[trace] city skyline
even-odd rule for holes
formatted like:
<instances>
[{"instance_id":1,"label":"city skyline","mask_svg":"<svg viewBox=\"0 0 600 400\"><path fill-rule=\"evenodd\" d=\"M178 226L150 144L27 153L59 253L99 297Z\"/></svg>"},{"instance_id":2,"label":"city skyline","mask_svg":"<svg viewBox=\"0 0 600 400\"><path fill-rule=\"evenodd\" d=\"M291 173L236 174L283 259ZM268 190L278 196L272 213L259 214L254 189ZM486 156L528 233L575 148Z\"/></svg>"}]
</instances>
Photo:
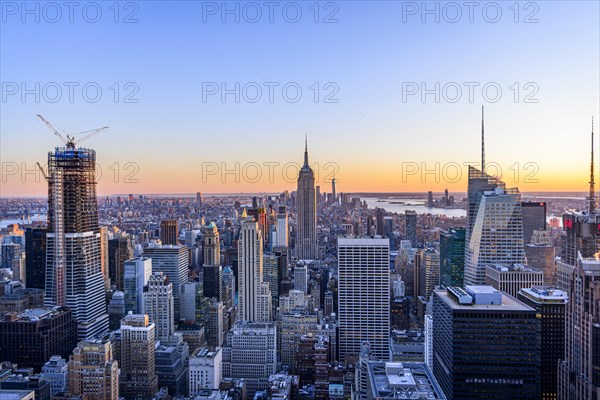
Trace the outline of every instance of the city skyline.
<instances>
[{"instance_id":1,"label":"city skyline","mask_svg":"<svg viewBox=\"0 0 600 400\"><path fill-rule=\"evenodd\" d=\"M274 400L465 399L600 400L600 128L600 3L581 0L493 2L413 1L171 1L57 2L0 0L0 398L19 400Z\"/></svg>"},{"instance_id":2,"label":"city skyline","mask_svg":"<svg viewBox=\"0 0 600 400\"><path fill-rule=\"evenodd\" d=\"M306 132L311 140L311 160L320 164L318 185L330 187L322 178L333 169L323 170L324 163L336 163L340 191L382 192L444 190L466 187L467 171L464 165L460 182L435 182L430 174L425 183L413 175L403 183L402 163L425 163L430 170L435 162L478 163L479 106L486 105L488 162L500 163L507 185L519 184L521 191L572 191L580 189L579 172L586 168L586 159L546 148L568 141L574 148L587 143L590 115L598 116L598 60L597 2L541 2L528 24L523 21L536 10L522 9L515 24L513 11L503 4L501 21L489 23L477 12L472 23L465 21L467 9L458 23L408 14L401 3L381 2L376 8L365 2L340 3L331 23L314 23L312 10L304 7L302 20L295 24L281 20L279 12L274 23L262 20L255 23L207 14L200 2L171 2L165 11L155 2L140 4L133 23L114 23L112 10L103 9L103 20L94 25L78 18L71 24L63 19L54 24L7 14L1 28L2 60L1 158L8 168L19 165L16 177L5 169L1 197L44 195L43 178L36 183L32 171L22 183L21 170L36 171L35 162L44 162L46 151L60 143L34 116L39 113L70 133L107 125L111 128L85 143L96 150L103 173L98 185L99 194L130 193L192 193L199 190L218 193L292 190L296 181L283 179L280 169L273 184L267 178L267 166L259 183L233 182L231 176L223 183L217 174L202 182L202 162L225 163L230 170L235 163L303 163L296 153ZM223 103L217 94L203 99L203 84L224 83L229 88L249 82L298 82L304 95L296 104L279 98L252 103L229 95ZM456 81L462 89L462 99L451 104L450 91L436 102L435 95L401 98L410 83L425 84L426 89ZM79 51L62 53L60 63L40 69L38 59L55 59L51 43L63 43ZM499 102L486 101L479 89L491 82L499 84L503 94ZM83 98L80 88L95 81L104 94L95 104ZM336 103L323 103L328 81L337 84ZM525 163L537 163L536 183L522 182L536 167L525 169ZM71 103L64 82L79 83ZM53 89L43 85L58 82L62 95L55 103ZM465 82L479 83L471 102ZM320 22L335 10L321 8ZM318 103L313 98L315 81L321 91ZM519 163L519 181L513 180L515 163ZM137 89L132 104L123 99ZM523 101L532 92L537 103ZM175 39L181 45L175 50L168 45ZM128 173L139 183L125 183ZM133 11L122 10L119 18L123 19ZM514 101L516 81L519 87L518 102ZM122 58L116 66L109 54ZM566 77L563 70L577 71Z\"/></svg>"}]
</instances>

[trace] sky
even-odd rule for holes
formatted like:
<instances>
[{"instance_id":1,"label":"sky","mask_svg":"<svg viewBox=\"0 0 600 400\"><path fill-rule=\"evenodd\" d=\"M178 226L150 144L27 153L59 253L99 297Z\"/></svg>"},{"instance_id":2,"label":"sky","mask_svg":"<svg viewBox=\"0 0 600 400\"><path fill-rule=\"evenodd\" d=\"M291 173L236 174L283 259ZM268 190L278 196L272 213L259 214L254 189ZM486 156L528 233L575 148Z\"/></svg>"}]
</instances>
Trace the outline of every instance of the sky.
<instances>
[{"instance_id":1,"label":"sky","mask_svg":"<svg viewBox=\"0 0 600 400\"><path fill-rule=\"evenodd\" d=\"M334 174L339 192L466 191L467 164L480 163L481 107L485 107L485 143L488 172L525 191L586 191L589 178L591 117L597 120L595 132L600 133L600 10L598 1L475 2L439 2L373 1L301 2L204 2L200 1L76 2L29 2L1 1L0 48L0 154L2 166L1 196L44 196L48 189L35 164L46 164L48 151L62 143L35 115L39 114L69 134L106 126L110 128L80 144L96 149L98 192L102 195L128 193L228 193L293 191L307 136L310 160L322 192L328 191Z\"/></svg>"}]
</instances>

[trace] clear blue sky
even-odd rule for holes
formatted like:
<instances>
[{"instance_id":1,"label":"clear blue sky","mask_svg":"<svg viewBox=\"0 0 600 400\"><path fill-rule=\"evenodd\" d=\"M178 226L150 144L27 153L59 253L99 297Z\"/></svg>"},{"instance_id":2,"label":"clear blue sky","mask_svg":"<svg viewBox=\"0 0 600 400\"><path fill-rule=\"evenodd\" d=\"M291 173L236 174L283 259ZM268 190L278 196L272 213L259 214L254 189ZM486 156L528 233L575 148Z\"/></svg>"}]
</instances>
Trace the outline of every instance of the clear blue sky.
<instances>
[{"instance_id":1,"label":"clear blue sky","mask_svg":"<svg viewBox=\"0 0 600 400\"><path fill-rule=\"evenodd\" d=\"M294 188L277 174L274 182L234 184L231 176L223 183L213 175L202 183L202 162L233 163L302 162L304 134L308 132L311 161L338 163L340 191L349 191L465 190L464 179L454 184L411 177L402 182L402 163L469 162L479 160L480 105L486 105L487 159L501 164L505 180L527 190L585 190L591 115L599 119L600 13L598 1L518 3L518 24L512 2L498 2L503 13L496 24L485 20L482 9L487 6L487 20L495 18L495 9L484 1L474 11L472 24L465 3L460 1L462 16L456 24L446 21L456 13L440 4L440 23L431 15L422 23L421 10L402 16L414 5L422 8L422 2L346 1L318 3L320 23L315 23L314 2L298 2L303 13L297 24L286 21L296 13L290 2L275 2L273 22L269 22L268 8L260 1L262 15L257 23L248 22L256 10L240 1L240 23L230 14L221 22L222 2L173 1L120 2L117 24L113 2L100 2L102 15L96 24L85 21L82 6L74 10L74 23L69 22L68 8L54 24L55 11L38 2L40 22L20 9L22 2L2 2L0 73L2 84L0 155L3 163L17 163L33 170L35 160L43 162L57 140L35 116L37 112L65 131L81 131L106 125L111 128L85 143L96 149L103 174L99 187L100 193L273 191ZM229 87L254 81L264 86L259 102L235 101L232 94L222 103L218 94L203 101L203 82L225 82ZM423 104L419 94L402 101L405 82L425 83L431 88L451 82L462 84L462 97L455 103L429 95ZM0 195L45 194L45 186L7 176ZM42 87L52 81L62 86L62 96L52 104L53 88L36 103L33 95L11 94L16 84L34 88L37 81ZM139 165L138 183L114 182L109 167L115 163L133 162ZM539 164L538 184L528 185L516 180L508 167L518 161L522 175L527 161ZM296 82L304 93L297 103L287 102L280 91L286 82ZM496 82L504 93L496 104L483 99L481 88L487 82ZM84 99L80 87L95 81L104 92L96 104ZM463 82L478 82L472 103ZM64 82L78 82L72 104ZM278 82L271 104L265 82ZM337 103L324 103L324 96L336 89ZM536 103L525 103L525 96L537 88ZM318 81L320 99L315 103L311 86ZM513 82L520 84L519 101L514 103ZM117 103L111 86L116 82L121 86ZM134 104L123 101L137 87ZM96 11L90 6L85 17L92 20ZM137 23L122 23L130 13ZM337 23L322 22L330 13ZM523 23L530 14L538 23Z\"/></svg>"}]
</instances>

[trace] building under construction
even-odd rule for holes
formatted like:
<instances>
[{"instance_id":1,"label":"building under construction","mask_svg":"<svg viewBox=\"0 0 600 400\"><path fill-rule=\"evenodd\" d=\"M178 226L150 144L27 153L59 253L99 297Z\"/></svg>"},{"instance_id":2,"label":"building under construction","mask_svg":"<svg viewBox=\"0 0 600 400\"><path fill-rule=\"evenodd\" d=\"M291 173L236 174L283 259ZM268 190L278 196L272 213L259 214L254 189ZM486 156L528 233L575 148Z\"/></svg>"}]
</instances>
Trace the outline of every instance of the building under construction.
<instances>
[{"instance_id":1,"label":"building under construction","mask_svg":"<svg viewBox=\"0 0 600 400\"><path fill-rule=\"evenodd\" d=\"M48 153L48 221L45 304L65 306L72 308L78 324L78 339L83 340L108 329L108 319L104 298L104 287L101 267L100 238L96 194L95 167L95 150L75 147L74 142L68 142L66 147L58 147Z\"/></svg>"}]
</instances>

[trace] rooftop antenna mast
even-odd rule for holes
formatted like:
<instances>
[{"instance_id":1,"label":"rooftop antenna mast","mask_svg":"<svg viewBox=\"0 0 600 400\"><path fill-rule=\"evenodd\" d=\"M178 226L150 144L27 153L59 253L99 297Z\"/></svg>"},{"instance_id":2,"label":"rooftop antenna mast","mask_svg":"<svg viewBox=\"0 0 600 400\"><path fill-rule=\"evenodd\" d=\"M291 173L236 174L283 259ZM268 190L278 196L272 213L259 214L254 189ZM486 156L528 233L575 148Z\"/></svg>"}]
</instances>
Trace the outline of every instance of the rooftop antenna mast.
<instances>
[{"instance_id":1,"label":"rooftop antenna mast","mask_svg":"<svg viewBox=\"0 0 600 400\"><path fill-rule=\"evenodd\" d=\"M593 115L592 117L591 143L591 159L590 170L589 205L589 214L595 214L596 208L595 183L594 178L594 149L593 151L594 145L594 140L593 119Z\"/></svg>"}]
</instances>

